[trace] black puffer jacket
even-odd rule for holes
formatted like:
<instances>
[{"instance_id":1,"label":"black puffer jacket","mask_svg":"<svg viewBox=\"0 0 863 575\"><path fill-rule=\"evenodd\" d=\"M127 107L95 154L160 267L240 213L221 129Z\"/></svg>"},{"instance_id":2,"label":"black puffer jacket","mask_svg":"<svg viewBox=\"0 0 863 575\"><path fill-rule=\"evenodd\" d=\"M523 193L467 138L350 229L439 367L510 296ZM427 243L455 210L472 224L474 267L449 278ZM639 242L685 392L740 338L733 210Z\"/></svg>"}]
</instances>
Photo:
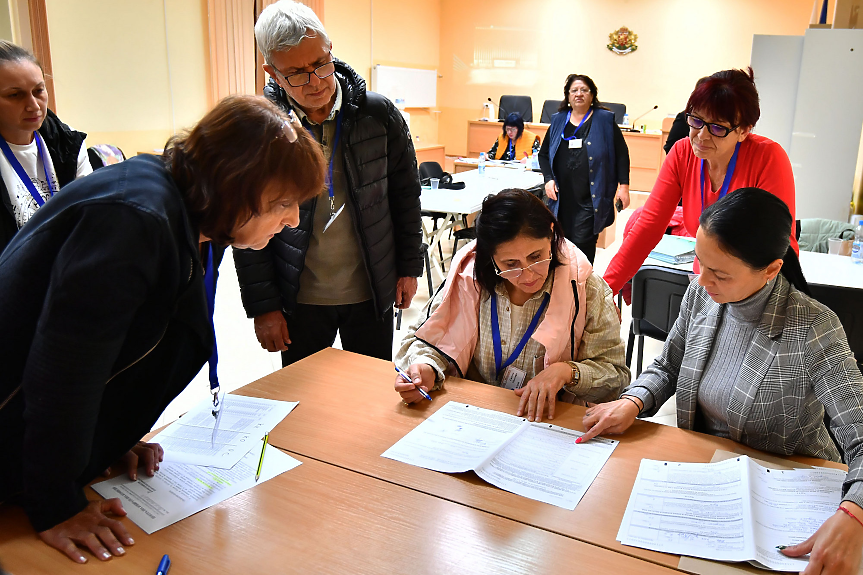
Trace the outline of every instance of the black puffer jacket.
<instances>
[{"instance_id":1,"label":"black puffer jacket","mask_svg":"<svg viewBox=\"0 0 863 575\"><path fill-rule=\"evenodd\" d=\"M422 273L420 195L416 158L409 131L401 114L389 100L375 92L367 92L365 81L343 62L336 60L336 77L342 88L342 137L345 169L351 201L352 218L370 281L377 314L382 315L394 304L397 279L401 277L419 277ZM306 253L309 244L316 198L301 206L298 228L286 228L274 237L263 251L233 250L244 308L250 318L281 309L290 314L295 307ZM264 95L287 111L292 107L283 89L271 79L264 91Z\"/></svg>"},{"instance_id":2,"label":"black puffer jacket","mask_svg":"<svg viewBox=\"0 0 863 575\"><path fill-rule=\"evenodd\" d=\"M77 171L77 160L82 145L87 134L73 130L59 119L51 110L47 110L47 115L39 131L51 156L58 182L61 188L75 179ZM0 178L0 202L3 206L0 210L0 253L17 232L18 228L11 210L11 203L5 183Z\"/></svg>"}]
</instances>

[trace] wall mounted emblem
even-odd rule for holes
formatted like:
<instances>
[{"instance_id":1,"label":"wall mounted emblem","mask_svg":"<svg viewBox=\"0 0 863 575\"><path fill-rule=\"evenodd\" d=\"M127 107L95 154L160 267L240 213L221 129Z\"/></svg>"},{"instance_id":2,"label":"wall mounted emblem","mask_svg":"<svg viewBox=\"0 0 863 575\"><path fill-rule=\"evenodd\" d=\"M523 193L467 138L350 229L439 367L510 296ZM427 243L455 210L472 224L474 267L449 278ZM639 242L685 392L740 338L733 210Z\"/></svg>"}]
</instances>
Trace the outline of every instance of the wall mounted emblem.
<instances>
[{"instance_id":1,"label":"wall mounted emblem","mask_svg":"<svg viewBox=\"0 0 863 575\"><path fill-rule=\"evenodd\" d=\"M639 36L626 27L622 27L617 30L609 34L609 39L610 43L606 46L609 50L619 55L626 55L637 50L636 42Z\"/></svg>"}]
</instances>

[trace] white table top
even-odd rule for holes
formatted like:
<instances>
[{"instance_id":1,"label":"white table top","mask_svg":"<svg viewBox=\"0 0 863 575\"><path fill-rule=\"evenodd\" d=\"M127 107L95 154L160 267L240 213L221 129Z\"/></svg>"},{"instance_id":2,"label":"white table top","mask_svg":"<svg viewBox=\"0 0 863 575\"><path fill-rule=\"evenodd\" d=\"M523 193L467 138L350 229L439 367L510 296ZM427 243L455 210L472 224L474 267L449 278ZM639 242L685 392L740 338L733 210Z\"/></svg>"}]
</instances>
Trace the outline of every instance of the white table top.
<instances>
[{"instance_id":1,"label":"white table top","mask_svg":"<svg viewBox=\"0 0 863 575\"><path fill-rule=\"evenodd\" d=\"M800 256L801 267L808 283L815 284L854 288L863 290L863 265L854 264L850 257L811 252L801 251Z\"/></svg>"},{"instance_id":2,"label":"white table top","mask_svg":"<svg viewBox=\"0 0 863 575\"><path fill-rule=\"evenodd\" d=\"M421 206L423 210L459 214L469 214L479 211L486 196L497 193L507 188L528 188L543 183L543 176L537 172L515 170L510 168L494 168L488 167L482 177L477 170L466 171L453 175L453 181L458 182L464 182L467 186L462 190L452 190L444 189L432 190L423 188L421 196Z\"/></svg>"}]
</instances>

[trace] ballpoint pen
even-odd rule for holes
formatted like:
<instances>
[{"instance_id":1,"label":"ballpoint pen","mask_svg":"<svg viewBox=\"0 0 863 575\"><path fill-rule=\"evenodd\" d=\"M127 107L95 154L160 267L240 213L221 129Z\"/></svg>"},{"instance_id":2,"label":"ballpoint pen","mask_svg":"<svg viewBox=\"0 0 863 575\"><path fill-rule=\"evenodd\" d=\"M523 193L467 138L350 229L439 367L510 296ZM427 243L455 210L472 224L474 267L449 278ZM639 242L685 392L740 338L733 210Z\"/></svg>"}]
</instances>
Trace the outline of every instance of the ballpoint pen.
<instances>
[{"instance_id":1,"label":"ballpoint pen","mask_svg":"<svg viewBox=\"0 0 863 575\"><path fill-rule=\"evenodd\" d=\"M405 381L409 383L413 383L410 377L402 370L398 366L394 366L397 372ZM417 391L427 400L432 401L432 397L428 393L422 389L416 384L414 384Z\"/></svg>"},{"instance_id":2,"label":"ballpoint pen","mask_svg":"<svg viewBox=\"0 0 863 575\"><path fill-rule=\"evenodd\" d=\"M167 575L171 565L171 561L170 560L169 555L165 554L162 558L158 567L156 575Z\"/></svg>"},{"instance_id":3,"label":"ballpoint pen","mask_svg":"<svg viewBox=\"0 0 863 575\"><path fill-rule=\"evenodd\" d=\"M268 437L269 433L267 433L263 440L263 444L255 479L256 483L258 481L261 474L261 471L264 459L264 455L267 447Z\"/></svg>"}]
</instances>

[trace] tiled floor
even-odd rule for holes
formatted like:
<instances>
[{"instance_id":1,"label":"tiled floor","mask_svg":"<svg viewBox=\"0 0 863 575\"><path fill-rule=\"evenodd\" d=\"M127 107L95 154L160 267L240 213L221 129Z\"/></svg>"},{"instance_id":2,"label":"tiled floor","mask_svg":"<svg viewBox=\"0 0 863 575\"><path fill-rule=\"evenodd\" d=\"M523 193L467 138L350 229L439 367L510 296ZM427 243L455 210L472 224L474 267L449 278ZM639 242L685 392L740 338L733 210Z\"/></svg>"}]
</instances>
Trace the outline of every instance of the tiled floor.
<instances>
[{"instance_id":1,"label":"tiled floor","mask_svg":"<svg viewBox=\"0 0 863 575\"><path fill-rule=\"evenodd\" d=\"M231 391L282 367L279 354L264 352L255 338L252 320L246 318L241 302L231 251L229 250L221 267L217 294L215 319L219 348L219 372L220 382L224 391ZM185 391L171 403L155 426L172 421L195 404L210 396L206 366ZM398 345L406 327L416 319L429 298L427 283L424 278L420 278L418 291L410 309L404 311L401 331L395 333L394 346ZM626 209L618 220L616 242L606 249L598 249L594 266L597 273L602 274L619 247L625 223L632 211ZM674 426L676 422L674 397L649 420ZM662 343L646 337L644 348L644 366L649 365L662 349ZM622 314L621 336L626 343L631 317L630 308L625 305ZM441 281L440 268L433 265L432 276L436 287ZM445 258L451 253L451 245L448 241L443 247ZM341 347L338 339L334 347Z\"/></svg>"}]
</instances>

